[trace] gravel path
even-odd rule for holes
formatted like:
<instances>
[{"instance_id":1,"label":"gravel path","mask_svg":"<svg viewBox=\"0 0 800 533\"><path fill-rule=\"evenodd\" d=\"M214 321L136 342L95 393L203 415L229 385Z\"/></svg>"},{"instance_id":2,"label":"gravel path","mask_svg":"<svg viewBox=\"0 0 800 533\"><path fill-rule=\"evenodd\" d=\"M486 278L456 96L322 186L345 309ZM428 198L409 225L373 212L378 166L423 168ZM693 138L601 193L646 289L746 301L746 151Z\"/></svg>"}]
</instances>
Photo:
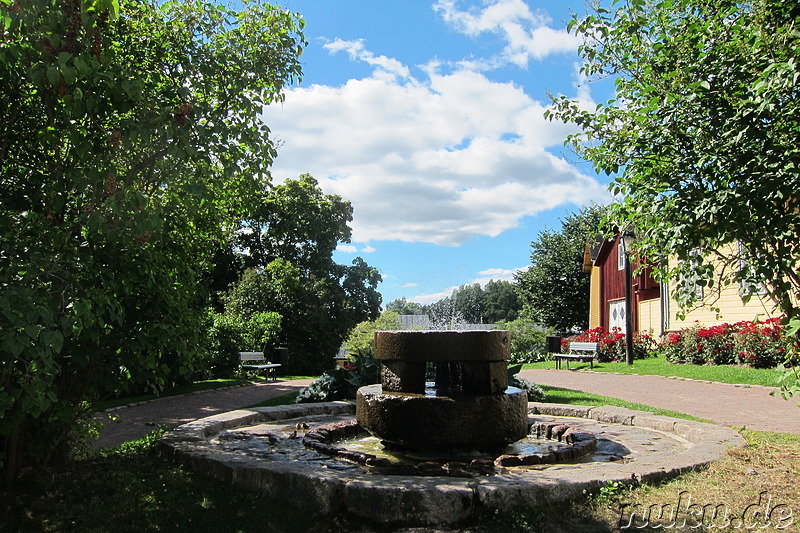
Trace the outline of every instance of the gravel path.
<instances>
[{"instance_id":1,"label":"gravel path","mask_svg":"<svg viewBox=\"0 0 800 533\"><path fill-rule=\"evenodd\" d=\"M786 401L779 395L773 396L769 395L775 388L761 386L735 385L658 376L630 375L583 371L574 371L549 369L543 370L522 370L519 375L540 384L578 390L684 413L730 426L766 431L800 434L800 408L797 397Z\"/></svg>"},{"instance_id":2,"label":"gravel path","mask_svg":"<svg viewBox=\"0 0 800 533\"><path fill-rule=\"evenodd\" d=\"M522 370L520 375L536 383L583 391L689 414L726 425L766 431L800 434L800 410L797 399L787 401L778 396L769 395L774 388L759 386L734 385L656 376L628 375L581 371L538 370ZM162 424L172 427L203 417L248 406L307 386L312 380L280 380L259 382L251 385L206 391L165 398L96 414L95 419L105 423L95 447L107 447L143 437ZM117 420L109 420L109 414Z\"/></svg>"},{"instance_id":3,"label":"gravel path","mask_svg":"<svg viewBox=\"0 0 800 533\"><path fill-rule=\"evenodd\" d=\"M169 428L211 415L250 406L286 393L299 391L303 387L308 385L313 380L279 380L258 382L251 385L231 387L162 398L140 404L112 409L95 415L94 419L105 423L99 438L93 445L98 448L114 446L132 440L141 438L155 430L161 424L166 424ZM115 420L109 420L110 415Z\"/></svg>"}]
</instances>

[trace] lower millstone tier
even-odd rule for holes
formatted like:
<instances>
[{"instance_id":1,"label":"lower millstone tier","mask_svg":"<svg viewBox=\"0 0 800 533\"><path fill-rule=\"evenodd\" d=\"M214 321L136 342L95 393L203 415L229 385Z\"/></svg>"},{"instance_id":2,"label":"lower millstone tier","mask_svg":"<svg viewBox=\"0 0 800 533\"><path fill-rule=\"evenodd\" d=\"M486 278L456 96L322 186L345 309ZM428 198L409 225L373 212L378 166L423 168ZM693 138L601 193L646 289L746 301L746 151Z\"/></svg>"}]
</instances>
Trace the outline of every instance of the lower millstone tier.
<instances>
[{"instance_id":1,"label":"lower millstone tier","mask_svg":"<svg viewBox=\"0 0 800 533\"><path fill-rule=\"evenodd\" d=\"M371 433L388 442L412 449L426 449L464 447L485 450L499 448L526 437L528 429L526 392L510 386L504 393L485 395L433 395L383 392L381 385L369 385L358 390L356 404L356 414L360 425Z\"/></svg>"}]
</instances>

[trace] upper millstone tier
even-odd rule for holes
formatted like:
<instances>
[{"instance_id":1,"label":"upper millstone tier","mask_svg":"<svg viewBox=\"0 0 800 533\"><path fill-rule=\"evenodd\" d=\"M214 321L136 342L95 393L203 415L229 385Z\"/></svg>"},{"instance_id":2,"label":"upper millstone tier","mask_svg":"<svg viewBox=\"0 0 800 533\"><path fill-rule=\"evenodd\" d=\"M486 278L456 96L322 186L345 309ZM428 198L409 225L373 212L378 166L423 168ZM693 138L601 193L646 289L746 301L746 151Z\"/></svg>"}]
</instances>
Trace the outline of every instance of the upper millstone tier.
<instances>
[{"instance_id":1,"label":"upper millstone tier","mask_svg":"<svg viewBox=\"0 0 800 533\"><path fill-rule=\"evenodd\" d=\"M379 360L428 361L508 361L510 354L510 332L505 330L451 330L447 331L376 331L376 356Z\"/></svg>"},{"instance_id":2,"label":"upper millstone tier","mask_svg":"<svg viewBox=\"0 0 800 533\"><path fill-rule=\"evenodd\" d=\"M376 357L382 362L381 383L384 392L424 393L426 386L426 366L429 362L435 365L435 388L440 391L470 395L502 394L508 386L507 363L510 352L510 332L502 330L467 330L463 331L376 331Z\"/></svg>"}]
</instances>

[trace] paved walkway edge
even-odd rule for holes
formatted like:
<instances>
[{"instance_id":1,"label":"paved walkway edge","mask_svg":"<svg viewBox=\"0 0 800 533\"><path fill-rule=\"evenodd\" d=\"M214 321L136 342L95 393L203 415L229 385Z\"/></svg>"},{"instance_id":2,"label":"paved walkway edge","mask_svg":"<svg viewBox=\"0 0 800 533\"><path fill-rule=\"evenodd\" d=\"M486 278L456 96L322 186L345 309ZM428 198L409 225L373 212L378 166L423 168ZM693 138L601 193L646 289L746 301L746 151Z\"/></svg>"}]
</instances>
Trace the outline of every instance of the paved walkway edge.
<instances>
[{"instance_id":1,"label":"paved walkway edge","mask_svg":"<svg viewBox=\"0 0 800 533\"><path fill-rule=\"evenodd\" d=\"M673 379L660 376L616 374L548 369L530 369L521 371L519 375L535 383L575 390L621 399L630 402L682 413L734 427L765 431L800 434L800 408L795 401L786 401L779 395L771 396L772 388L760 386L745 386L703 381Z\"/></svg>"}]
</instances>

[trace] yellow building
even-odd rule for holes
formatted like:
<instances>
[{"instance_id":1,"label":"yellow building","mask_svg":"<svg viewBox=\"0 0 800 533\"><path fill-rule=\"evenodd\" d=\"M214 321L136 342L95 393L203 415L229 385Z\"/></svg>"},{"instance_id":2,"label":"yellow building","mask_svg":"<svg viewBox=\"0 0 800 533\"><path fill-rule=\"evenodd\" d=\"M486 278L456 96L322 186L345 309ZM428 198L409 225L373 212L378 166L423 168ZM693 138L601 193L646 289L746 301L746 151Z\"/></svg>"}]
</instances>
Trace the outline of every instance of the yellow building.
<instances>
[{"instance_id":1,"label":"yellow building","mask_svg":"<svg viewBox=\"0 0 800 533\"><path fill-rule=\"evenodd\" d=\"M742 287L737 284L732 284L715 291L698 287L699 302L691 308L682 311L674 297L674 288L667 283L658 283L652 276L649 268L644 268L631 278L631 302L632 328L638 332L648 332L658 335L696 325L706 326L750 320L764 320L780 315L771 299L759 287ZM617 327L624 331L625 287L624 252L617 239L610 241L600 238L587 245L584 257L584 271L590 274L590 328L602 327L608 330ZM741 294L749 291L752 295L748 302L744 304Z\"/></svg>"}]
</instances>

